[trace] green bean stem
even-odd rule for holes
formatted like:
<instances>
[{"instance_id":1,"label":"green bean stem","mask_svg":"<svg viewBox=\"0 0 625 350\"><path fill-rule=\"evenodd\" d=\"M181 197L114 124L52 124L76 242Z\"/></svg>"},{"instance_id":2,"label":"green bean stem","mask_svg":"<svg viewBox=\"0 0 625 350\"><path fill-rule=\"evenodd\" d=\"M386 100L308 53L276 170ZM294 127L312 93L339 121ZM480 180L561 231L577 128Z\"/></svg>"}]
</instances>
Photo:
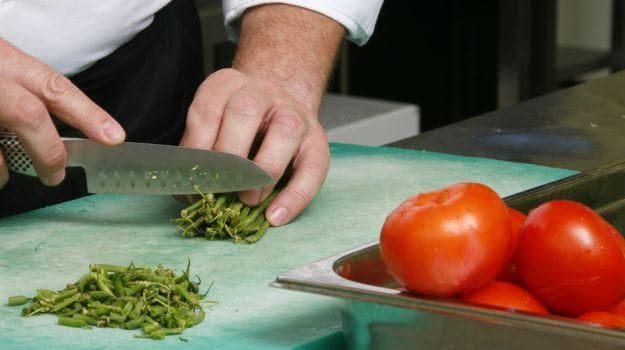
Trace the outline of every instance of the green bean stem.
<instances>
[{"instance_id":1,"label":"green bean stem","mask_svg":"<svg viewBox=\"0 0 625 350\"><path fill-rule=\"evenodd\" d=\"M59 316L58 323L65 326L82 328L99 327L113 327L127 329L141 329L143 333L140 337L158 340L170 335L182 333L184 329L199 323L205 314L199 302L207 295L199 293L199 285L201 281L198 276L197 282L190 280L190 263L188 259L186 267L179 276L173 271L159 265L154 269L142 267L99 264L90 266L90 272L80 277L77 282L68 284L64 290L56 291L45 289L37 289L37 296L31 299L24 296L9 297L9 305L21 305L30 302L22 311L23 316L31 316L43 313L53 313Z\"/></svg>"},{"instance_id":2,"label":"green bean stem","mask_svg":"<svg viewBox=\"0 0 625 350\"><path fill-rule=\"evenodd\" d=\"M23 296L12 296L8 297L8 305L11 306L17 306L22 305L28 303L31 299L27 297Z\"/></svg>"},{"instance_id":3,"label":"green bean stem","mask_svg":"<svg viewBox=\"0 0 625 350\"><path fill-rule=\"evenodd\" d=\"M230 239L236 243L255 243L265 234L270 226L264 216L264 212L279 191L275 190L258 206L251 208L239 201L235 193L231 193L212 195L205 195L200 193L202 199L182 210L179 218L173 220L184 237L199 237L211 240L216 239Z\"/></svg>"}]
</instances>

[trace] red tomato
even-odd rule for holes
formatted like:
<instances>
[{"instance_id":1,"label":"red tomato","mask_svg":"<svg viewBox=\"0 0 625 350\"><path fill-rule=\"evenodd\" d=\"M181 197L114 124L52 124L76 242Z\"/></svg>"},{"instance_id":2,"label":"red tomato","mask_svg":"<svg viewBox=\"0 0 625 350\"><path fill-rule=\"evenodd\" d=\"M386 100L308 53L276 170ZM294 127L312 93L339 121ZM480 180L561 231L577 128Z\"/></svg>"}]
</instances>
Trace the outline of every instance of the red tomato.
<instances>
[{"instance_id":1,"label":"red tomato","mask_svg":"<svg viewBox=\"0 0 625 350\"><path fill-rule=\"evenodd\" d=\"M613 328L625 328L625 316L618 314L610 312L602 311L593 311L582 314L578 318L578 320L597 325Z\"/></svg>"},{"instance_id":2,"label":"red tomato","mask_svg":"<svg viewBox=\"0 0 625 350\"><path fill-rule=\"evenodd\" d=\"M504 264L504 266L502 270L498 275L496 279L499 280L503 281L507 281L518 285L522 285L522 282L519 275L515 265L514 263L509 263L511 264Z\"/></svg>"},{"instance_id":3,"label":"red tomato","mask_svg":"<svg viewBox=\"0 0 625 350\"><path fill-rule=\"evenodd\" d=\"M437 190L416 195L406 200L387 217L381 231L380 242L381 255L391 273L397 281L409 290L416 293L435 296L450 296L475 290L491 282L502 268L509 242L509 228L507 207L497 193L485 185L476 183L460 183Z\"/></svg>"},{"instance_id":4,"label":"red tomato","mask_svg":"<svg viewBox=\"0 0 625 350\"><path fill-rule=\"evenodd\" d=\"M577 202L560 200L544 203L530 212L523 225L518 239L515 263L520 276L526 287L546 305L553 312L568 316L576 316L589 311L608 310L625 298L625 255L622 249L623 239L617 231L606 221L591 209Z\"/></svg>"},{"instance_id":5,"label":"red tomato","mask_svg":"<svg viewBox=\"0 0 625 350\"><path fill-rule=\"evenodd\" d=\"M508 282L500 281L496 281L474 292L464 296L463 300L476 304L490 305L506 309L517 310L543 315L549 314L548 310L542 305L540 301L529 292L523 288Z\"/></svg>"},{"instance_id":6,"label":"red tomato","mask_svg":"<svg viewBox=\"0 0 625 350\"><path fill-rule=\"evenodd\" d=\"M510 232L510 242L508 250L509 262L513 262L514 255L516 251L516 247L518 238L522 225L526 219L526 215L518 210L508 207L509 220Z\"/></svg>"},{"instance_id":7,"label":"red tomato","mask_svg":"<svg viewBox=\"0 0 625 350\"><path fill-rule=\"evenodd\" d=\"M502 271L498 275L497 279L517 283L521 282L514 264L514 256L516 252L517 241L520 229L526 217L525 214L513 208L508 208L510 231L510 239L507 253L507 257L504 263Z\"/></svg>"},{"instance_id":8,"label":"red tomato","mask_svg":"<svg viewBox=\"0 0 625 350\"><path fill-rule=\"evenodd\" d=\"M623 316L625 316L625 300L623 300L613 308L609 311L611 312L619 314Z\"/></svg>"}]
</instances>

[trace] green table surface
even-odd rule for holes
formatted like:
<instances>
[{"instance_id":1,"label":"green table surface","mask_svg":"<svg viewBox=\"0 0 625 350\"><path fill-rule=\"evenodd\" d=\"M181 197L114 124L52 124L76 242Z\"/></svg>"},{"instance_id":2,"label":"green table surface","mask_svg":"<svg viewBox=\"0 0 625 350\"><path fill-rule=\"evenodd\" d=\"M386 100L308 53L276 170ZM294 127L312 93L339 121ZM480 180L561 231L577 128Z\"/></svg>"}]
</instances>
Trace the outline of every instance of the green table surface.
<instances>
[{"instance_id":1,"label":"green table surface","mask_svg":"<svg viewBox=\"0 0 625 350\"><path fill-rule=\"evenodd\" d=\"M328 297L277 289L268 285L278 274L378 239L379 231L386 215L407 197L419 192L463 181L484 182L504 196L570 175L575 171L517 163L390 148L332 144L332 158L330 171L323 187L310 206L291 224L277 228L271 228L262 240L252 245L240 245L222 241L207 241L182 238L171 221L183 206L169 197L152 196L95 195L0 220L0 349L98 349L102 348L131 349L155 348L166 349L182 346L187 349L203 348L226 349L282 349L327 347L342 328L336 300ZM98 263L150 265L162 264L181 271L185 266L187 257L191 258L191 268L204 282L214 282L208 298L220 302L208 311L205 322L182 333L187 342L174 335L161 342L134 338L140 332L115 329L76 329L56 325L56 316L47 315L25 318L20 316L21 307L8 307L5 303L9 295L32 295L37 288L61 289L87 271L89 264Z\"/></svg>"}]
</instances>

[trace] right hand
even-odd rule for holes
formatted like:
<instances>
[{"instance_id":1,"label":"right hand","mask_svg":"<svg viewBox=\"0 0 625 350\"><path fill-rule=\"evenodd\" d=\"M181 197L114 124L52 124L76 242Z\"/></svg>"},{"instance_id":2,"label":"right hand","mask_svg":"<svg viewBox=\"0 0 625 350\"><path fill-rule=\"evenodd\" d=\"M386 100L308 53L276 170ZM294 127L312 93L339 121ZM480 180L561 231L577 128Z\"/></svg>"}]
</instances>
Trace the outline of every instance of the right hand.
<instances>
[{"instance_id":1,"label":"right hand","mask_svg":"<svg viewBox=\"0 0 625 350\"><path fill-rule=\"evenodd\" d=\"M25 150L31 158L37 175L45 185L54 186L62 182L65 176L66 151L51 118L52 114L83 133L87 137L97 142L107 145L120 144L125 138L125 132L118 122L92 101L65 77L38 60L26 54L0 37L0 130L4 129L15 133L20 139ZM0 153L0 189L5 185L9 177L6 161Z\"/></svg>"}]
</instances>

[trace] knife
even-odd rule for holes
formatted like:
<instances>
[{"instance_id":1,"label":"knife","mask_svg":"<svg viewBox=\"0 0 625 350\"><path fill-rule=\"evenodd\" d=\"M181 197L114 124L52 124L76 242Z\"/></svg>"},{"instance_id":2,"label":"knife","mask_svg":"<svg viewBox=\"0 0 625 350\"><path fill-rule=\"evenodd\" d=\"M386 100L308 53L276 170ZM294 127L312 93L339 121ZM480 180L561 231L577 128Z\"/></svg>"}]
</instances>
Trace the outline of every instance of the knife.
<instances>
[{"instance_id":1,"label":"knife","mask_svg":"<svg viewBox=\"0 0 625 350\"><path fill-rule=\"evenodd\" d=\"M74 138L61 138L67 151L67 167L77 166L85 169L88 193L160 194L186 194L231 192L267 186L274 183L273 178L251 160L231 154L221 152L188 148L176 146L126 142L116 146L104 146L88 139ZM7 162L9 170L26 175L36 176L31 160L22 147L19 138L14 133L0 132L0 150Z\"/></svg>"}]
</instances>

